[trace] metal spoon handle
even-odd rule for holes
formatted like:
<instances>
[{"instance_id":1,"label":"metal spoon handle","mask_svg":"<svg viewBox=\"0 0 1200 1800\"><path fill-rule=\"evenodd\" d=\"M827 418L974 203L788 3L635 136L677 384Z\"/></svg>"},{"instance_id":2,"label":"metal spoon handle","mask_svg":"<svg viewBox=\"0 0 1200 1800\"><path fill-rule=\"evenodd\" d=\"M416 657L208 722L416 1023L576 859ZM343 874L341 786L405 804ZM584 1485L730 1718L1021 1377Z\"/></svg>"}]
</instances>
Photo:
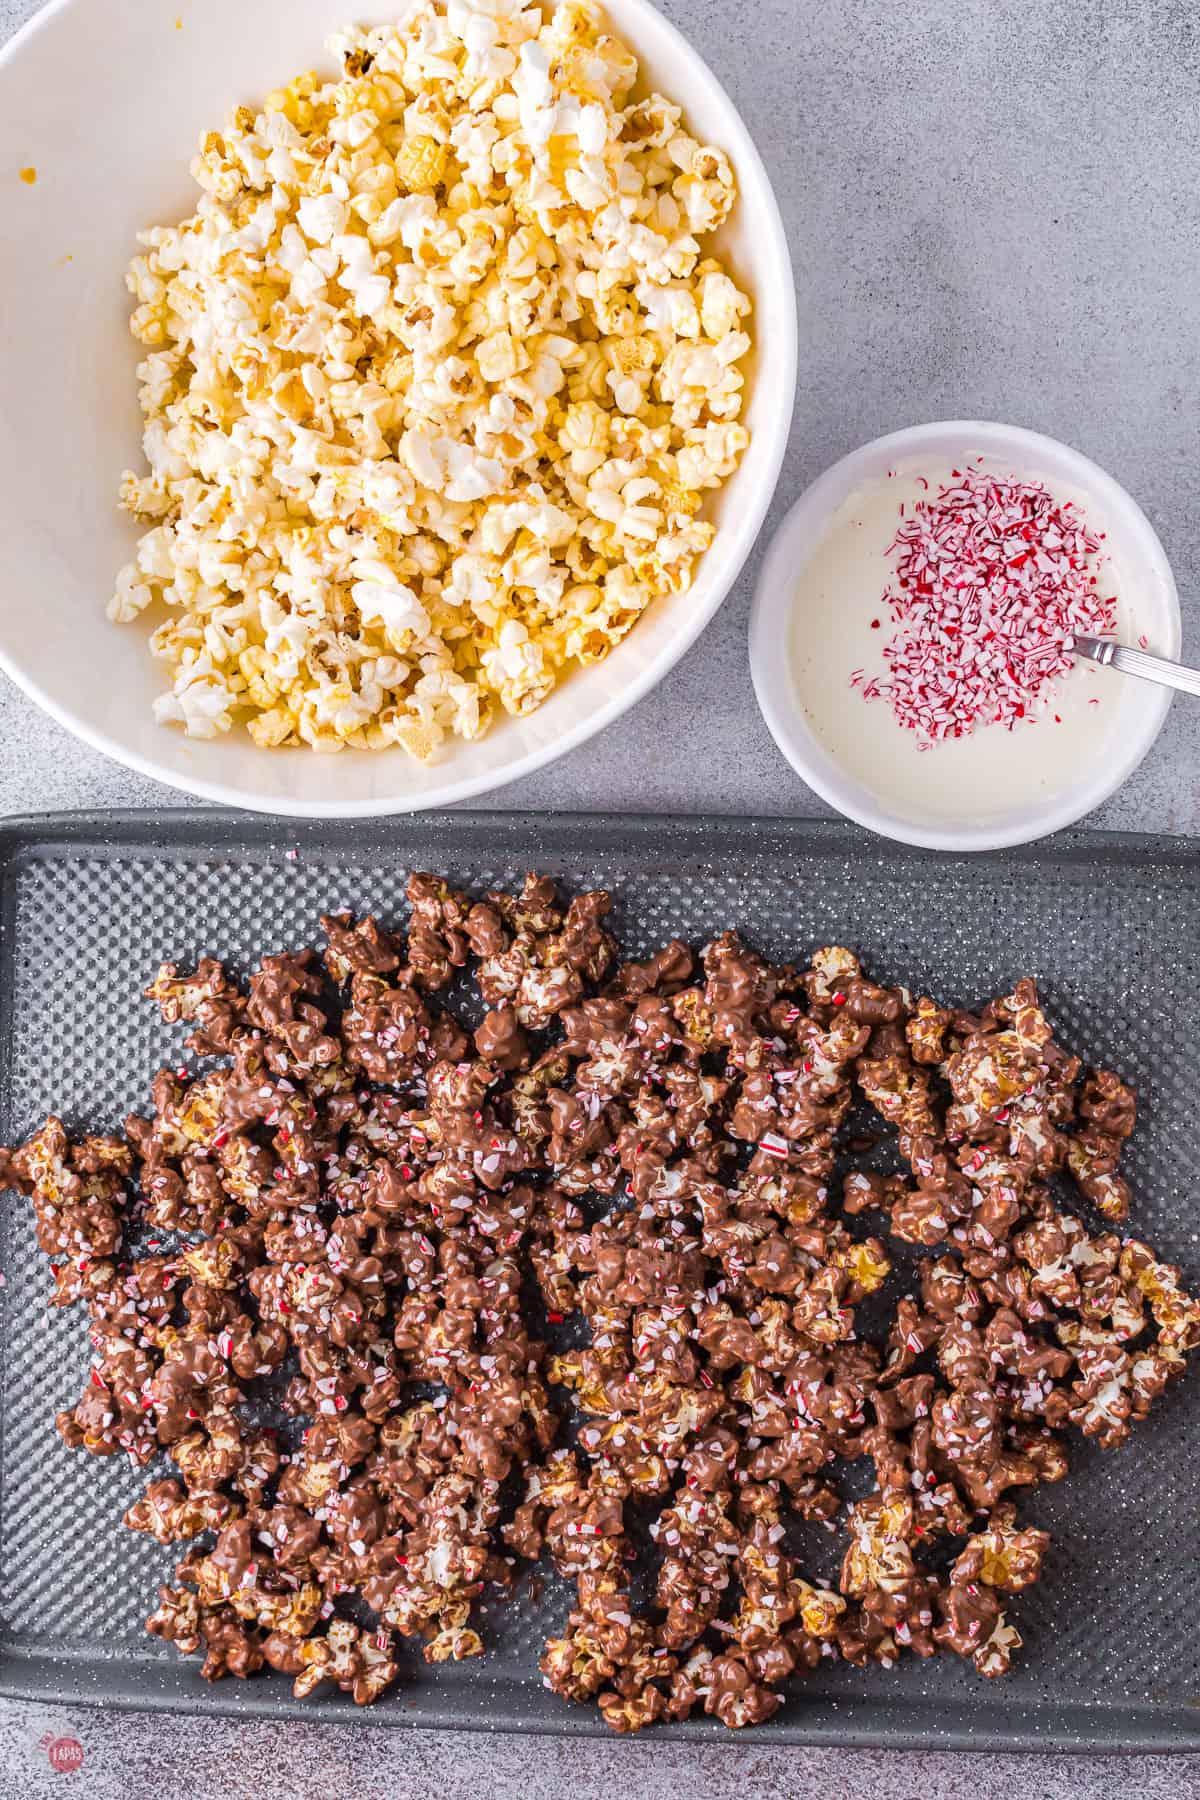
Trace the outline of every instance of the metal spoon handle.
<instances>
[{"instance_id":1,"label":"metal spoon handle","mask_svg":"<svg viewBox=\"0 0 1200 1800\"><path fill-rule=\"evenodd\" d=\"M1200 697L1200 670L1195 670L1140 650L1115 643L1111 640L1080 636L1074 639L1075 652L1105 666L1111 666L1123 672Z\"/></svg>"}]
</instances>

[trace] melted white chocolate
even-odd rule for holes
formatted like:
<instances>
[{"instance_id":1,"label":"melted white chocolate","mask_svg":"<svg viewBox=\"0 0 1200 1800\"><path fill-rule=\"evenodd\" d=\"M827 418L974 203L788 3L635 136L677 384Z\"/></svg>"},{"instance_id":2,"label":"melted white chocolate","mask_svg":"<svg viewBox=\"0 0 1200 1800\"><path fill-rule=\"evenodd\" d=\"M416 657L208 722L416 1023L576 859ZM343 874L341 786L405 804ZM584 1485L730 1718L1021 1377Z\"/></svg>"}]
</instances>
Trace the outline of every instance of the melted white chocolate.
<instances>
[{"instance_id":1,"label":"melted white chocolate","mask_svg":"<svg viewBox=\"0 0 1200 1800\"><path fill-rule=\"evenodd\" d=\"M1105 753L1105 742L1118 730L1122 676L1083 661L1051 688L1031 720L1012 729L995 725L978 728L969 738L947 740L922 750L917 734L898 724L886 696L868 701L850 682L856 669L886 681L889 671L882 652L897 628L882 595L894 581L894 560L887 554L902 516L950 482L952 464L934 467L903 466L852 493L831 519L826 533L797 577L788 650L797 700L811 730L837 764L895 812L930 821L987 818L1030 802L1050 798ZM1128 570L1106 535L1096 562L1102 591L1116 594L1118 637L1136 644L1138 605ZM1106 521L1087 497L1046 478L1046 485L1059 502L1073 501L1094 534L1107 533ZM1002 476L1044 480L1036 469L1014 469L987 457L974 463Z\"/></svg>"}]
</instances>

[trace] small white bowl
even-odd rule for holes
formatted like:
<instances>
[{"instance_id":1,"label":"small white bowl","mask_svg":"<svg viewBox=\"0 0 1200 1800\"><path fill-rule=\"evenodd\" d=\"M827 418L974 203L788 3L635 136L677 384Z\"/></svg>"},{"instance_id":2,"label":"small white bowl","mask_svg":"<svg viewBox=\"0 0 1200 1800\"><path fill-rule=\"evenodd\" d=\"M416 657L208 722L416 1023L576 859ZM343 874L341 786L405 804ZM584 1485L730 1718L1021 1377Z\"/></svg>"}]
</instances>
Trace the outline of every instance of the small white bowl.
<instances>
[{"instance_id":1,"label":"small white bowl","mask_svg":"<svg viewBox=\"0 0 1200 1800\"><path fill-rule=\"evenodd\" d=\"M750 657L754 685L762 713L780 751L809 787L845 816L886 837L918 846L953 851L983 851L1032 841L1080 820L1115 792L1145 757L1161 729L1171 699L1168 690L1123 676L1099 757L1053 793L978 820L967 817L936 820L889 803L833 756L807 723L793 671L790 634L800 574L838 510L856 490L900 467L935 469L981 455L1006 465L1004 473L1042 476L1053 490L1056 481L1078 496L1086 513L1089 501L1109 534L1107 548L1138 575L1137 627L1159 654L1179 658L1180 614L1174 578L1159 539L1139 506L1107 473L1081 454L1048 437L1008 425L968 420L932 423L889 434L856 450L822 474L788 512L775 536L759 577L750 625ZM930 774L935 774L937 752L930 752Z\"/></svg>"},{"instance_id":2,"label":"small white bowl","mask_svg":"<svg viewBox=\"0 0 1200 1800\"><path fill-rule=\"evenodd\" d=\"M0 52L0 241L3 245L3 330L0 334L0 521L4 543L0 667L64 727L121 763L202 798L297 817L361 817L443 806L503 785L546 764L608 725L654 687L686 651L722 603L755 540L778 478L793 409L797 337L793 274L780 214L763 164L733 104L698 54L648 0L605 0L606 19L638 55L644 80L681 105L690 130L727 151L738 181L739 203L714 243L754 300L754 351L747 364L749 449L708 512L719 529L689 592L660 599L605 661L573 673L533 715L502 720L478 742L449 744L440 762L420 767L399 750L325 757L306 750L259 750L243 731L204 743L154 723L150 705L164 683L142 627L110 625L104 612L116 573L132 554L138 532L116 504L121 473L142 466L135 366L143 353L130 337L124 276L140 228L185 217L198 196L187 170L199 138L239 102L253 102L303 69L332 67L323 43L350 18L366 26L398 16L401 0L56 0ZM26 166L38 171L33 186L17 179Z\"/></svg>"}]
</instances>

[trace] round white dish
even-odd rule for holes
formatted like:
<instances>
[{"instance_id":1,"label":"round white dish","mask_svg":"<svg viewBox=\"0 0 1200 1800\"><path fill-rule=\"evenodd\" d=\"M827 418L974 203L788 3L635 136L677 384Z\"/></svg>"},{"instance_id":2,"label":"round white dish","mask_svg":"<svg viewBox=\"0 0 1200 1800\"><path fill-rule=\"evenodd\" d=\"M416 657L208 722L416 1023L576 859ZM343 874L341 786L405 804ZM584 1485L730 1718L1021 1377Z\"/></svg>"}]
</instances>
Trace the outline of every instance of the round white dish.
<instances>
[{"instance_id":1,"label":"round white dish","mask_svg":"<svg viewBox=\"0 0 1200 1800\"><path fill-rule=\"evenodd\" d=\"M1099 755L1054 792L979 819L966 816L941 819L885 801L864 778L847 770L812 729L803 710L789 645L799 577L838 511L856 491L901 467L935 467L981 455L1007 463L1010 472L1060 483L1103 519L1115 557L1138 573L1138 626L1159 653L1177 659L1181 634L1178 598L1170 566L1155 532L1139 506L1107 473L1081 454L1048 437L1008 425L976 421L946 421L901 430L868 443L829 468L794 504L776 533L760 572L750 625L751 670L760 707L778 748L807 786L846 817L897 841L940 850L981 851L1029 842L1078 821L1114 793L1145 757L1161 728L1171 700L1168 690L1123 676ZM936 780L937 750L928 754L931 780ZM865 703L847 687L847 705Z\"/></svg>"},{"instance_id":2,"label":"round white dish","mask_svg":"<svg viewBox=\"0 0 1200 1800\"><path fill-rule=\"evenodd\" d=\"M0 53L0 242L4 243L3 335L0 339L0 479L5 547L0 613L0 666L41 706L85 742L140 772L207 799L292 816L355 817L407 812L466 799L533 771L603 729L654 687L690 646L724 599L755 540L777 481L794 403L797 331L791 264L779 211L761 160L734 106L700 57L647 0L606 0L607 20L640 57L644 78L682 106L691 131L727 150L737 175L740 201L716 241L755 303L746 413L751 445L710 509L719 531L688 593L660 600L604 662L575 673L526 719L503 718L481 741L454 744L431 766L416 765L402 750L322 756L306 750L260 750L241 732L201 742L154 723L150 705L163 683L142 629L110 624L104 612L116 572L132 553L137 529L116 505L121 472L142 467L135 371L140 351L130 336L124 275L139 228L183 217L195 206L188 166L202 131L218 126L232 104L254 100L305 68L331 69L324 40L348 20L379 24L403 10L404 0L254 0L55 0Z\"/></svg>"}]
</instances>

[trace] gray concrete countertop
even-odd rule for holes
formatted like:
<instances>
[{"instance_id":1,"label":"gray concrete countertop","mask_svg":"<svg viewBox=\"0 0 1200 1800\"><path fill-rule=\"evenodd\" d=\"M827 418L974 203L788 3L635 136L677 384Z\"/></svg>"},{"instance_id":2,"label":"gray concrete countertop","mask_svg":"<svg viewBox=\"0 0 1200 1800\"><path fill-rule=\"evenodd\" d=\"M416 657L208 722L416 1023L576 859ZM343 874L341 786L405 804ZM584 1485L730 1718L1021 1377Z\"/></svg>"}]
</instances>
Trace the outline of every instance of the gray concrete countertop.
<instances>
[{"instance_id":1,"label":"gray concrete countertop","mask_svg":"<svg viewBox=\"0 0 1200 1800\"><path fill-rule=\"evenodd\" d=\"M1064 438L1106 466L1141 502L1162 536L1183 596L1186 649L1200 659L1200 490L1196 478L1200 384L1200 25L1186 0L658 0L719 74L750 124L778 191L792 247L801 319L799 392L792 438L770 523L827 463L875 434L924 419L971 416L1010 420ZM1192 1759L1070 1759L781 1751L747 1740L693 1751L676 1745L565 1742L164 1719L0 1704L0 1796L19 1799L77 1789L107 1800L136 1796L377 1795L600 1795L620 1788L651 1800L724 1794L911 1797L1100 1796L1200 1793L1200 1763ZM818 813L824 810L780 759L756 712L744 641L757 553L737 589L690 655L634 713L551 768L488 798L493 807ZM0 678L0 813L64 807L186 803L78 745ZM1177 701L1156 750L1093 824L1184 833L1200 830L1200 708ZM45 1734L78 1738L85 1760L78 1774L56 1774L39 1742ZM0 41L35 10L34 0L0 0ZM36 605L36 597L7 594L3 603Z\"/></svg>"},{"instance_id":2,"label":"gray concrete countertop","mask_svg":"<svg viewBox=\"0 0 1200 1800\"><path fill-rule=\"evenodd\" d=\"M1091 455L1134 494L1160 532L1184 601L1186 648L1200 661L1200 486L1196 479L1200 393L1200 113L1196 108L1200 32L1186 0L659 0L721 78L752 129L781 202L796 274L800 324L799 385L790 446L766 530L736 589L690 654L634 712L553 766L483 799L484 807L810 814L826 811L777 753L755 705L745 649L749 598L763 548L787 505L828 463L881 432L940 417L992 417L1044 431ZM0 813L24 807L179 803L171 792L82 750L0 679ZM1156 748L1133 779L1093 820L1096 825L1182 832L1200 829L1200 709L1177 700ZM0 40L35 9L36 0L0 0ZM109 573L96 571L100 599Z\"/></svg>"}]
</instances>

